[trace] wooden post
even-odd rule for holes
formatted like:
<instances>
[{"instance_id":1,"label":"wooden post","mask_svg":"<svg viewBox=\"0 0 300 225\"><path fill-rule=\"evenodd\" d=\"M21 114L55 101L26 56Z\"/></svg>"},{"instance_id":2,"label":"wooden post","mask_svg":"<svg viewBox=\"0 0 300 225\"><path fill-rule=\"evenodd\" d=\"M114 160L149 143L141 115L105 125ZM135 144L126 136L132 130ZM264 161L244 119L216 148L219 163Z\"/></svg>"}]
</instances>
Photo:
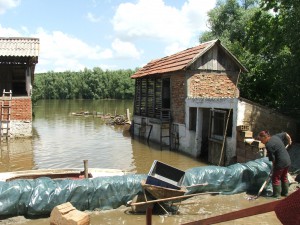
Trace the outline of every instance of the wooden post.
<instances>
[{"instance_id":1,"label":"wooden post","mask_svg":"<svg viewBox=\"0 0 300 225\"><path fill-rule=\"evenodd\" d=\"M126 110L127 120L130 121L130 114L129 109Z\"/></svg>"},{"instance_id":2,"label":"wooden post","mask_svg":"<svg viewBox=\"0 0 300 225\"><path fill-rule=\"evenodd\" d=\"M87 178L88 178L88 160L83 160L84 164L84 177Z\"/></svg>"},{"instance_id":3,"label":"wooden post","mask_svg":"<svg viewBox=\"0 0 300 225\"><path fill-rule=\"evenodd\" d=\"M146 211L146 225L152 225L152 207L148 207Z\"/></svg>"}]
</instances>

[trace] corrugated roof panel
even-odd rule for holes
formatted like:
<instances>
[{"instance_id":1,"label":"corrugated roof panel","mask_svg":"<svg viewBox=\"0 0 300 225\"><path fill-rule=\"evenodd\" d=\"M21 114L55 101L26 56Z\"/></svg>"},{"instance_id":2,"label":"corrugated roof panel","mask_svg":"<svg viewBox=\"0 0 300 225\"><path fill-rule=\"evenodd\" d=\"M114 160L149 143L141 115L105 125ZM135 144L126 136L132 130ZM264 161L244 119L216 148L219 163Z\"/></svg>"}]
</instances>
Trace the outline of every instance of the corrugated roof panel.
<instances>
[{"instance_id":1,"label":"corrugated roof panel","mask_svg":"<svg viewBox=\"0 0 300 225\"><path fill-rule=\"evenodd\" d=\"M39 39L37 38L32 38L12 37L0 37L0 56L10 56L31 57L38 57L39 53Z\"/></svg>"}]
</instances>

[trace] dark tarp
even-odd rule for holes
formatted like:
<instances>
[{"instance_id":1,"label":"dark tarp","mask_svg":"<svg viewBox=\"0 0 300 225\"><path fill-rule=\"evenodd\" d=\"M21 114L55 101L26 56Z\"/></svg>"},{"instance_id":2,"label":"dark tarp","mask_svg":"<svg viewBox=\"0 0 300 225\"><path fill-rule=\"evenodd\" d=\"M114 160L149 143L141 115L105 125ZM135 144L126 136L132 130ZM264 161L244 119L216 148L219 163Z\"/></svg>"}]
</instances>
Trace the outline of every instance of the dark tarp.
<instances>
[{"instance_id":1,"label":"dark tarp","mask_svg":"<svg viewBox=\"0 0 300 225\"><path fill-rule=\"evenodd\" d=\"M90 179L74 180L69 179L55 180L48 178L40 178L33 180L18 180L0 183L0 215L4 216L27 215L25 216L49 215L54 207L66 202L70 202L77 210L92 210L99 209L104 210L117 208L125 204L134 197L137 193L143 191L140 184L141 180L146 178L146 175L139 175L131 174L131 175L104 177Z\"/></svg>"},{"instance_id":2,"label":"dark tarp","mask_svg":"<svg viewBox=\"0 0 300 225\"><path fill-rule=\"evenodd\" d=\"M227 167L213 166L198 167L187 170L185 174L183 185L188 186L193 186L188 188L189 191L188 194L202 192L221 192L221 194L234 194L244 192L255 192L257 193L260 188L269 175L271 170L271 163L266 157L245 163L239 163L231 165ZM268 191L271 188L269 184L267 188ZM202 186L198 184L204 184L206 183L208 184Z\"/></svg>"}]
</instances>

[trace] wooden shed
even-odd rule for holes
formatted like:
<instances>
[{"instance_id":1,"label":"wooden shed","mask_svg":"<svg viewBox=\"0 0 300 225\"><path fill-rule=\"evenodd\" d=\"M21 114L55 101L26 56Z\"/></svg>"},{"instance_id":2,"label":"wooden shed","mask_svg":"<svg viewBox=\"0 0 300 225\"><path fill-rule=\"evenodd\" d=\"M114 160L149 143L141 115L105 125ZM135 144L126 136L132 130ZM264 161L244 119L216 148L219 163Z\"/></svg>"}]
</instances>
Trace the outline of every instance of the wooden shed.
<instances>
[{"instance_id":1,"label":"wooden shed","mask_svg":"<svg viewBox=\"0 0 300 225\"><path fill-rule=\"evenodd\" d=\"M133 125L134 135L146 138L160 144L162 149L166 147L186 153L194 157L202 158L213 164L226 165L236 162L237 127L245 123L253 125L256 118L250 116L251 112L246 115L244 101L239 98L239 91L236 84L239 78L248 70L221 44L220 40L213 40L160 59L154 60L150 62L131 76L135 81L135 91Z\"/></svg>"},{"instance_id":2,"label":"wooden shed","mask_svg":"<svg viewBox=\"0 0 300 225\"><path fill-rule=\"evenodd\" d=\"M39 46L39 38L13 37L0 37L0 89L2 97L1 102L1 135L19 137L32 135L32 104L31 100L32 86L34 79L34 74L35 66L38 62Z\"/></svg>"}]
</instances>

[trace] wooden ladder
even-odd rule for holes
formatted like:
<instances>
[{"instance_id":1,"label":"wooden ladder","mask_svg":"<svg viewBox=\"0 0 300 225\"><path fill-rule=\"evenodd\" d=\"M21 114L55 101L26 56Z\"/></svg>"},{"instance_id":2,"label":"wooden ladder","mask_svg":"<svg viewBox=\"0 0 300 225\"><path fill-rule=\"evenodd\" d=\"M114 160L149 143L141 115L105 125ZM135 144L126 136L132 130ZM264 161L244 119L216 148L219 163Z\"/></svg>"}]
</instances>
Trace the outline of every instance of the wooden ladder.
<instances>
[{"instance_id":1,"label":"wooden ladder","mask_svg":"<svg viewBox=\"0 0 300 225\"><path fill-rule=\"evenodd\" d=\"M2 138L2 137L6 137L7 140L10 135L10 122L11 110L12 92L11 90L7 92L4 88L3 92L1 106L1 119L0 123L1 131L1 140Z\"/></svg>"},{"instance_id":2,"label":"wooden ladder","mask_svg":"<svg viewBox=\"0 0 300 225\"><path fill-rule=\"evenodd\" d=\"M172 124L171 133L171 143L174 150L178 150L179 148L179 125L177 124Z\"/></svg>"},{"instance_id":3,"label":"wooden ladder","mask_svg":"<svg viewBox=\"0 0 300 225\"><path fill-rule=\"evenodd\" d=\"M160 121L161 121L160 128L160 145L161 151L163 147L169 147L167 148L171 149L171 114L169 109L165 109L164 111L162 108L161 112ZM163 140L167 138L169 140L165 141L169 144L163 144L164 141Z\"/></svg>"}]
</instances>

